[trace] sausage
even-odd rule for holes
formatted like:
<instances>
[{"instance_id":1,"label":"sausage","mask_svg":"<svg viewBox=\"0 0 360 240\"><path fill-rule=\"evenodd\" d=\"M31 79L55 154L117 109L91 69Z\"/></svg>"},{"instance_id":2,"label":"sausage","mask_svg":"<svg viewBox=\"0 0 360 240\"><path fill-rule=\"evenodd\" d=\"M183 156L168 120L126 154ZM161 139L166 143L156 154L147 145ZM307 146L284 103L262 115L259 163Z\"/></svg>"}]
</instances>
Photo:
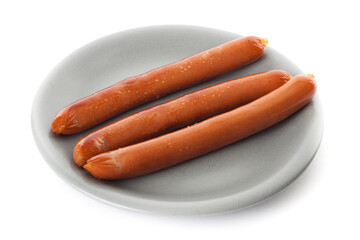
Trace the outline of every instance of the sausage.
<instances>
[{"instance_id":1,"label":"sausage","mask_svg":"<svg viewBox=\"0 0 360 240\"><path fill-rule=\"evenodd\" d=\"M166 103L158 105L143 111L136 113L104 127L89 134L81 139L75 146L73 154L74 160L77 165L83 166L88 159L98 154L130 145L152 138L165 134L208 118L225 112L250 102L264 95L281 86L291 78L290 74L284 71L276 70L252 75L229 81L213 86L188 94Z\"/></svg>"},{"instance_id":2,"label":"sausage","mask_svg":"<svg viewBox=\"0 0 360 240\"><path fill-rule=\"evenodd\" d=\"M263 55L267 41L253 36L248 36L232 41L182 60L150 71L144 74L129 78L119 82L109 87L77 101L67 106L58 113L55 117L52 124L52 131L58 134L73 134L89 128L112 117L144 103L151 101L177 91L194 85L219 75L243 66L256 60Z\"/></svg>"},{"instance_id":3,"label":"sausage","mask_svg":"<svg viewBox=\"0 0 360 240\"><path fill-rule=\"evenodd\" d=\"M88 159L98 154L137 143L152 138L156 137L203 120L210 117L230 110L252 101L279 87L291 78L290 74L284 71L277 70L256 74L233 80L203 89L183 96L171 101L134 114L104 127L89 134L81 139L75 146L73 154L74 160L77 165L83 166Z\"/></svg>"},{"instance_id":4,"label":"sausage","mask_svg":"<svg viewBox=\"0 0 360 240\"><path fill-rule=\"evenodd\" d=\"M84 168L88 171L95 177L100 179L111 180L134 177L150 173L182 162L202 155L223 147L267 128L285 119L306 105L314 96L316 89L315 82L311 76L302 75L298 75L277 89L258 99L248 104L225 113L216 116L199 123L156 138L120 149L100 154L88 160Z\"/></svg>"}]
</instances>

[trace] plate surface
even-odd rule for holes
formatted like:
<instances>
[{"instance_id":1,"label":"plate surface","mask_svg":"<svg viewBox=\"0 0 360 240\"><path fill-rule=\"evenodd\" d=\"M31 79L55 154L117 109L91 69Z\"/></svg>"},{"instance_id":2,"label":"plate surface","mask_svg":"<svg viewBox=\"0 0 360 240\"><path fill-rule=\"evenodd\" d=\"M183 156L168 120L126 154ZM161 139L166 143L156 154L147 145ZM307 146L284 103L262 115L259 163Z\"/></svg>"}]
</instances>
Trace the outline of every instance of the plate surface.
<instances>
[{"instance_id":1,"label":"plate surface","mask_svg":"<svg viewBox=\"0 0 360 240\"><path fill-rule=\"evenodd\" d=\"M72 102L126 78L146 72L152 69L181 59L237 38L238 34L208 28L189 26L156 26L129 30L104 37L81 48L62 61L49 75L39 89L33 104L32 115L33 134L40 151L51 168L63 179L82 192L94 198L115 206L134 210L172 214L211 214L237 210L257 203L273 195L285 187L300 175L311 161L316 152L322 138L323 124L322 112L318 97L304 108L286 120L262 132L217 151L164 170L144 176L126 180L114 181L103 181L95 179L73 163L72 156L73 147L80 138L96 128L71 136L57 136L51 132L50 128L53 118L59 110ZM267 46L266 52L260 60L245 67L191 88L179 92L127 112L100 125L104 125L133 113L157 104L171 100L189 92L235 78L268 70L283 69L294 75L302 73L298 67L282 55Z\"/></svg>"}]
</instances>

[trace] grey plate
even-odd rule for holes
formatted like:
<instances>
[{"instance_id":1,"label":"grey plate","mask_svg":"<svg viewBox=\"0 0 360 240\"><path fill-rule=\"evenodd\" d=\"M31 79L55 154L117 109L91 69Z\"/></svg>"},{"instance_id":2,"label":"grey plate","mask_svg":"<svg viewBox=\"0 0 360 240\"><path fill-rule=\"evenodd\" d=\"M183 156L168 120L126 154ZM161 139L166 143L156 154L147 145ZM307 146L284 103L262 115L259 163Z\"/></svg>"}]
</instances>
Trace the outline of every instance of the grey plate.
<instances>
[{"instance_id":1,"label":"grey plate","mask_svg":"<svg viewBox=\"0 0 360 240\"><path fill-rule=\"evenodd\" d=\"M114 206L140 211L179 214L212 214L240 209L259 202L271 196L285 187L301 174L315 154L320 143L323 129L322 111L317 96L310 104L288 119L267 130L212 153L155 173L132 179L117 181L102 181L95 179L85 171L74 164L72 158L72 151L76 142L87 133L95 129L71 136L57 136L51 132L50 128L54 115L65 106L81 98L115 83L125 78L140 74L155 68L181 59L239 37L238 34L208 28L189 26L156 26L135 29L117 33L97 40L81 48L63 60L49 75L39 89L33 104L32 115L32 127L35 140L44 158L50 166L60 177L85 194ZM189 92L235 78L268 70L283 69L294 75L302 73L298 67L282 55L268 47L264 56L256 62L241 69L134 109L103 124L101 126L146 108L178 97Z\"/></svg>"}]
</instances>

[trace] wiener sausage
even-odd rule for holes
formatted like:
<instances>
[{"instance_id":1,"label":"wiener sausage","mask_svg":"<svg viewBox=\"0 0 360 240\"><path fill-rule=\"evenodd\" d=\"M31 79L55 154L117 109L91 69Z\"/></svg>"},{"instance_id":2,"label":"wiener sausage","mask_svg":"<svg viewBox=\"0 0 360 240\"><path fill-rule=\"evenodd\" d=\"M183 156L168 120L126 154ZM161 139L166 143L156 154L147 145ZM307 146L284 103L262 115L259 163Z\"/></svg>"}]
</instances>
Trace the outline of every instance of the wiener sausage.
<instances>
[{"instance_id":1,"label":"wiener sausage","mask_svg":"<svg viewBox=\"0 0 360 240\"><path fill-rule=\"evenodd\" d=\"M291 78L290 74L283 71L276 70L252 75L229 81L213 86L188 94L166 103L158 105L143 111L136 113L104 127L91 133L84 137L76 144L73 154L74 160L78 166L83 166L88 159L98 154L130 145L171 132L180 128L190 125L208 118L225 112L250 102L264 95L281 86Z\"/></svg>"},{"instance_id":2,"label":"wiener sausage","mask_svg":"<svg viewBox=\"0 0 360 240\"><path fill-rule=\"evenodd\" d=\"M56 115L52 125L53 132L60 134L71 134L76 133L91 127L112 117L144 103L151 101L177 91L191 86L240 67L255 61L263 55L267 41L256 37L251 36L241 38L224 44L174 63L152 70L144 74L126 79L116 84L77 101L69 105L63 109Z\"/></svg>"},{"instance_id":3,"label":"wiener sausage","mask_svg":"<svg viewBox=\"0 0 360 240\"><path fill-rule=\"evenodd\" d=\"M182 162L205 154L240 140L269 127L285 119L306 105L313 97L317 88L314 81L311 76L298 75L277 89L258 99L246 105L216 116L199 123L159 137L143 142L123 148L98 155L88 160L84 168L97 178L110 180L134 177L153 172Z\"/></svg>"}]
</instances>

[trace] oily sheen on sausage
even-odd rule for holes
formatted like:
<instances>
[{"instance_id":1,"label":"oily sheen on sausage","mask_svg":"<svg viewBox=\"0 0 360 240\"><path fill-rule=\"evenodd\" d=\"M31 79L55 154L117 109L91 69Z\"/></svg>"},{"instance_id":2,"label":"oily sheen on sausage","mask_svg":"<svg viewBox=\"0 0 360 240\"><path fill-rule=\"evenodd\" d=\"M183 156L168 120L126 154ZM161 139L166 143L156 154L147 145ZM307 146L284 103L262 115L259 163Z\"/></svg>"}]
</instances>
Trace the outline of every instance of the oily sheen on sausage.
<instances>
[{"instance_id":1,"label":"oily sheen on sausage","mask_svg":"<svg viewBox=\"0 0 360 240\"><path fill-rule=\"evenodd\" d=\"M186 126L196 123L205 119L228 111L250 102L274 90L290 80L290 74L284 71L276 70L256 74L232 80L203 89L183 96L171 101L153 107L126 117L93 132L82 138L76 145L74 149L73 155L75 163L80 166L84 165L88 159L98 154L130 145L171 132Z\"/></svg>"},{"instance_id":2,"label":"oily sheen on sausage","mask_svg":"<svg viewBox=\"0 0 360 240\"><path fill-rule=\"evenodd\" d=\"M262 56L264 52L266 44L266 40L251 36L238 39L232 41L179 61L150 71L146 73L120 81L114 85L79 100L67 106L58 113L55 117L52 124L52 131L58 134L73 134L89 128L112 117L144 103L151 101L177 91L194 85L219 75L243 66L256 60Z\"/></svg>"},{"instance_id":3,"label":"oily sheen on sausage","mask_svg":"<svg viewBox=\"0 0 360 240\"><path fill-rule=\"evenodd\" d=\"M316 86L315 82L311 76L302 75L298 75L277 89L258 99L246 105L216 116L199 123L159 137L143 142L98 155L88 160L84 168L97 178L111 180L134 177L150 173L182 162L202 155L223 147L267 128L285 119L306 105L314 96L316 90Z\"/></svg>"}]
</instances>

